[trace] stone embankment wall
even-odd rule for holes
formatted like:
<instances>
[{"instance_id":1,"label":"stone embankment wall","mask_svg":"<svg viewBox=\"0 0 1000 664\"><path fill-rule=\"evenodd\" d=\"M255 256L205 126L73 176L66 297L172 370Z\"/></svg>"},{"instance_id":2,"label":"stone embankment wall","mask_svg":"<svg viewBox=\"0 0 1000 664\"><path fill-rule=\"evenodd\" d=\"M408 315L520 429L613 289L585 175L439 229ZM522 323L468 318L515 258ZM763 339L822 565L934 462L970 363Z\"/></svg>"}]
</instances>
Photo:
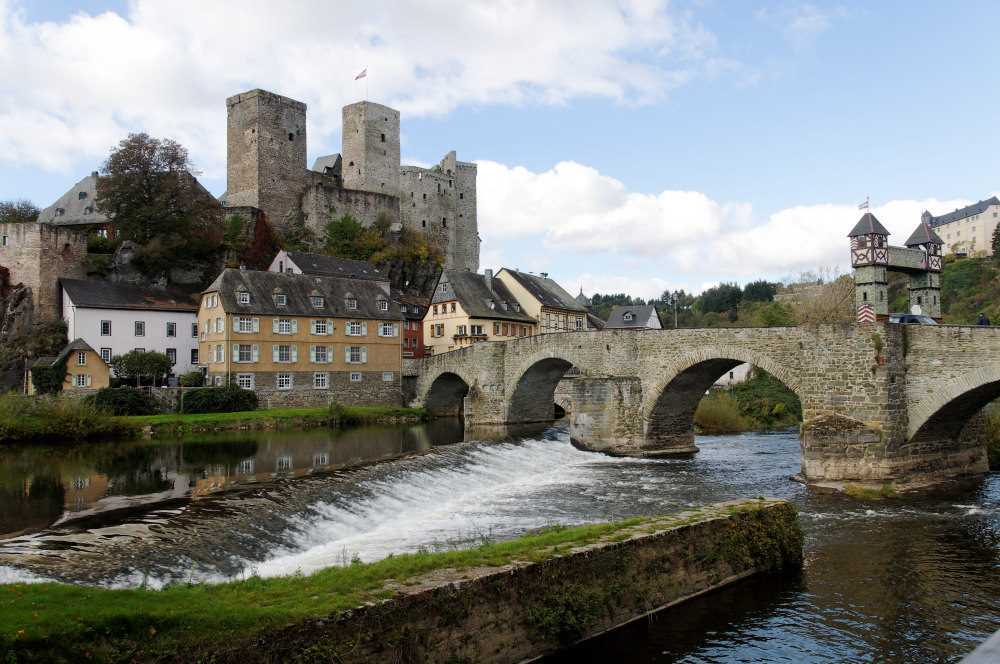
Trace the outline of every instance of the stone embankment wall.
<instances>
[{"instance_id":1,"label":"stone embankment wall","mask_svg":"<svg viewBox=\"0 0 1000 664\"><path fill-rule=\"evenodd\" d=\"M557 553L545 562L460 570L443 570L396 585L396 598L323 619L294 624L211 654L211 661L240 663L317 661L358 662L444 662L515 663L550 653L658 610L763 571L801 562L802 535L792 506L784 501L760 498L726 503L648 521L593 544Z\"/></svg>"}]
</instances>

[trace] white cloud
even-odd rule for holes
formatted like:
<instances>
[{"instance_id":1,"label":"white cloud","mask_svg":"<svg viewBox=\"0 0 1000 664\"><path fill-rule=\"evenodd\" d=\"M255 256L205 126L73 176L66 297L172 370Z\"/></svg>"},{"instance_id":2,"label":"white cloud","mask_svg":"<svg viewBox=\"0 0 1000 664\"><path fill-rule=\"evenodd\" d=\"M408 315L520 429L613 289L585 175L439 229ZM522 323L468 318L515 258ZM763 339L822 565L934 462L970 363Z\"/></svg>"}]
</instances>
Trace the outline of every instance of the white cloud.
<instances>
[{"instance_id":1,"label":"white cloud","mask_svg":"<svg viewBox=\"0 0 1000 664\"><path fill-rule=\"evenodd\" d=\"M575 293L581 284L587 294L621 292L648 298L679 287L694 293L722 281L746 282L760 278L773 279L825 266L847 273L850 269L847 235L863 214L855 204L819 203L788 208L758 219L750 203L715 201L700 192L666 190L655 194L630 193L623 183L599 173L595 168L564 161L545 173L535 174L522 167L508 167L492 162L478 162L479 227L484 249L482 264L487 267L503 264L535 271L547 271ZM890 242L901 246L917 226L924 209L938 215L970 203L963 200L941 202L929 199L891 201L870 210L891 232Z\"/></svg>"},{"instance_id":2,"label":"white cloud","mask_svg":"<svg viewBox=\"0 0 1000 664\"><path fill-rule=\"evenodd\" d=\"M798 52L810 47L817 38L832 28L836 19L849 17L849 12L842 8L835 8L828 11L824 11L812 4L786 4L775 10L762 9L757 12L758 19L780 30L784 39Z\"/></svg>"},{"instance_id":3,"label":"white cloud","mask_svg":"<svg viewBox=\"0 0 1000 664\"><path fill-rule=\"evenodd\" d=\"M109 12L93 16L80 12L61 22L31 22L16 0L0 1L0 161L60 170L79 158L103 158L110 147L132 130L181 141L201 168L217 176L223 169L225 130L222 98L260 86L310 103L310 133L318 138L340 134L340 108L370 88L371 95L410 117L445 114L461 104L563 104L580 97L604 97L628 104L653 102L696 75L708 75L716 38L682 13L669 11L667 1L625 0L614 3L539 3L526 1L408 2L404 0L275 3L270 0L172 0L132 0L126 17ZM353 77L367 65L368 78L356 83Z\"/></svg>"}]
</instances>

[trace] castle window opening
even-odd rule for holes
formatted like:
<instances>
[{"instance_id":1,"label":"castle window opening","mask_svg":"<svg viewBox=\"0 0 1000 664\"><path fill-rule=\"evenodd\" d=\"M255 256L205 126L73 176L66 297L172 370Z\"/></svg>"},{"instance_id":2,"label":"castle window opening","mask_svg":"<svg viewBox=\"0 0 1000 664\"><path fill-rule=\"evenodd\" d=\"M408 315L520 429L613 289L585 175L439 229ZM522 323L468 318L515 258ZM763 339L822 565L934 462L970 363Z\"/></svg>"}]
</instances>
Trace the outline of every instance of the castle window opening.
<instances>
[{"instance_id":1,"label":"castle window opening","mask_svg":"<svg viewBox=\"0 0 1000 664\"><path fill-rule=\"evenodd\" d=\"M383 132L381 135L381 142L385 143L385 135Z\"/></svg>"},{"instance_id":2,"label":"castle window opening","mask_svg":"<svg viewBox=\"0 0 1000 664\"><path fill-rule=\"evenodd\" d=\"M7 235L3 235L2 238L2 246L9 246L9 236Z\"/></svg>"},{"instance_id":3,"label":"castle window opening","mask_svg":"<svg viewBox=\"0 0 1000 664\"><path fill-rule=\"evenodd\" d=\"M354 166L354 162L352 160L350 163L349 161L349 166L353 167Z\"/></svg>"},{"instance_id":4,"label":"castle window opening","mask_svg":"<svg viewBox=\"0 0 1000 664\"><path fill-rule=\"evenodd\" d=\"M423 194L423 199L426 200L426 193Z\"/></svg>"},{"instance_id":5,"label":"castle window opening","mask_svg":"<svg viewBox=\"0 0 1000 664\"><path fill-rule=\"evenodd\" d=\"M86 198L87 197L87 193L85 191L81 191L78 195L78 200L82 200Z\"/></svg>"},{"instance_id":6,"label":"castle window opening","mask_svg":"<svg viewBox=\"0 0 1000 664\"><path fill-rule=\"evenodd\" d=\"M867 292L863 292L862 297L863 297L863 301L867 301Z\"/></svg>"},{"instance_id":7,"label":"castle window opening","mask_svg":"<svg viewBox=\"0 0 1000 664\"><path fill-rule=\"evenodd\" d=\"M289 141L293 141L294 139L294 134L290 132L288 135L288 139Z\"/></svg>"},{"instance_id":8,"label":"castle window opening","mask_svg":"<svg viewBox=\"0 0 1000 664\"><path fill-rule=\"evenodd\" d=\"M453 182L450 178L448 182L449 187L450 189L453 185Z\"/></svg>"},{"instance_id":9,"label":"castle window opening","mask_svg":"<svg viewBox=\"0 0 1000 664\"><path fill-rule=\"evenodd\" d=\"M460 192L459 198L462 199L464 199L464 192Z\"/></svg>"},{"instance_id":10,"label":"castle window opening","mask_svg":"<svg viewBox=\"0 0 1000 664\"><path fill-rule=\"evenodd\" d=\"M422 227L426 227L426 220L422 220Z\"/></svg>"},{"instance_id":11,"label":"castle window opening","mask_svg":"<svg viewBox=\"0 0 1000 664\"><path fill-rule=\"evenodd\" d=\"M447 227L446 222L446 218L442 218L442 227Z\"/></svg>"}]
</instances>

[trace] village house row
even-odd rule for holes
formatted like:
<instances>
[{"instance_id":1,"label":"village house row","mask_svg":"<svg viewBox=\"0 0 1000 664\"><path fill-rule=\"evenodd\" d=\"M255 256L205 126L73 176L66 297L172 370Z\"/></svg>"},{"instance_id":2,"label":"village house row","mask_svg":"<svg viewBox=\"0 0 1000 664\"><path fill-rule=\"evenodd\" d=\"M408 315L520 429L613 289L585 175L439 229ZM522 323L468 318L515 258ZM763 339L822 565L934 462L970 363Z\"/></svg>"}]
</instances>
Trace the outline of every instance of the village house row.
<instances>
[{"instance_id":1,"label":"village house row","mask_svg":"<svg viewBox=\"0 0 1000 664\"><path fill-rule=\"evenodd\" d=\"M508 269L480 274L465 270L445 270L431 300L391 293L389 280L368 262L281 250L266 271L227 268L199 295L182 302L126 284L70 278L58 279L61 292L60 314L67 324L69 343L58 358L41 358L35 364L48 365L66 357L68 371L64 391L95 390L108 385L113 374L108 365L112 357L134 350L163 352L172 362L171 385L179 374L200 371L204 387L232 384L257 392L261 408L317 407L334 401L346 405L400 405L403 399L401 370L403 360L452 351L477 342L501 341L550 333L583 332L603 328L603 323L590 312L586 296L573 297L549 277ZM627 312L624 327L634 326Z\"/></svg>"}]
</instances>

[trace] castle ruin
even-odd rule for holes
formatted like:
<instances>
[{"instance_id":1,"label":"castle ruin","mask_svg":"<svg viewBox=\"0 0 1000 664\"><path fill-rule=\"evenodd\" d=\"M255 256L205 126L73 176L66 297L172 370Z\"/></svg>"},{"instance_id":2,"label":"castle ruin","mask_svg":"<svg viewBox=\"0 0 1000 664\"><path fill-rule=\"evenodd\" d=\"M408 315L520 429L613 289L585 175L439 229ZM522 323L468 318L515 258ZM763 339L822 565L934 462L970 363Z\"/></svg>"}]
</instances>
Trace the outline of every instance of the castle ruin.
<instances>
[{"instance_id":1,"label":"castle ruin","mask_svg":"<svg viewBox=\"0 0 1000 664\"><path fill-rule=\"evenodd\" d=\"M455 151L449 152L439 164L430 168L400 165L400 112L365 100L342 108L342 154L319 157L311 170L307 165L306 103L258 89L232 96L227 101L227 191L223 202L228 209L257 208L277 227L302 222L321 238L327 221L349 214L369 228L381 212L388 211L399 223L422 234L431 247L442 252L445 268L478 271L480 243L477 225L476 184L477 166L471 163L457 161Z\"/></svg>"}]
</instances>

